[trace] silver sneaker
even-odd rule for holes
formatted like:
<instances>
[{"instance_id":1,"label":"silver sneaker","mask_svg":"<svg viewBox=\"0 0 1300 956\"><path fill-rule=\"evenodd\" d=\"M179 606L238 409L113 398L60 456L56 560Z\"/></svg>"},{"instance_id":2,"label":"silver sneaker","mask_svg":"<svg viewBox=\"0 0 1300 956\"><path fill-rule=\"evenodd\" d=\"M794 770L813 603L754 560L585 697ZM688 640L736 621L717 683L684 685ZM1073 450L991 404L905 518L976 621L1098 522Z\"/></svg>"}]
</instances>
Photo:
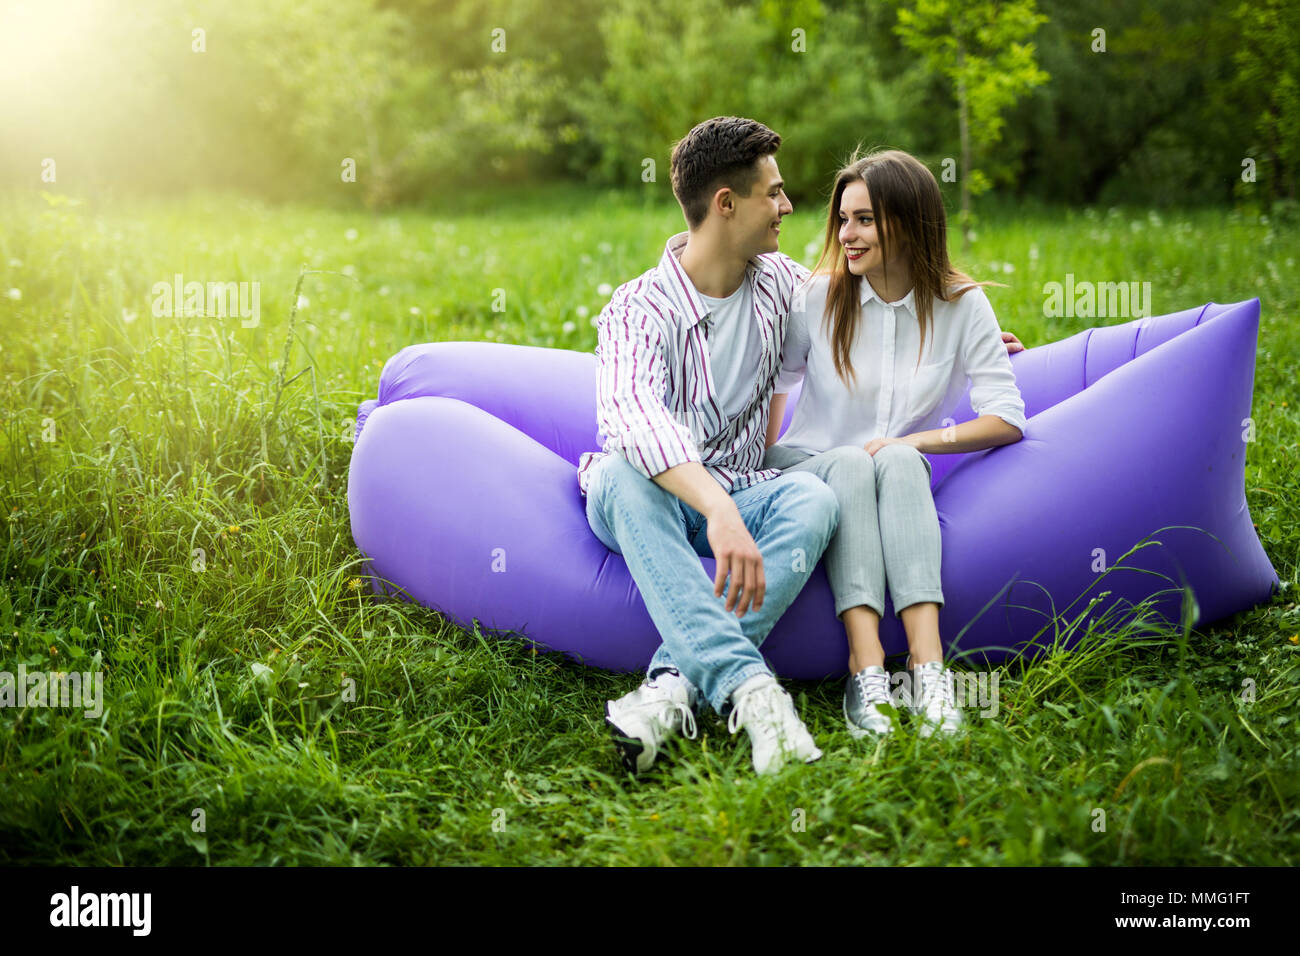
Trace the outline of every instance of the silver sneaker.
<instances>
[{"instance_id":1,"label":"silver sneaker","mask_svg":"<svg viewBox=\"0 0 1300 956\"><path fill-rule=\"evenodd\" d=\"M699 699L698 690L684 677L673 670L657 674L655 680L647 680L630 693L617 700L607 701L606 721L624 767L631 773L643 773L650 769L665 743L672 737L681 734L692 740L697 736L695 714Z\"/></svg>"},{"instance_id":2,"label":"silver sneaker","mask_svg":"<svg viewBox=\"0 0 1300 956\"><path fill-rule=\"evenodd\" d=\"M879 710L877 704L893 705L890 695L890 677L883 666L873 665L848 676L843 702L843 711L850 735L857 739L872 735L885 735L893 732L893 724L889 715Z\"/></svg>"},{"instance_id":3,"label":"silver sneaker","mask_svg":"<svg viewBox=\"0 0 1300 956\"><path fill-rule=\"evenodd\" d=\"M908 661L907 678L900 689L902 700L913 715L921 718L919 734L924 737L930 736L937 731L950 735L958 733L963 727L964 723L960 710L956 707L953 676L951 671L945 669L941 661L931 661L911 669L909 656Z\"/></svg>"}]
</instances>

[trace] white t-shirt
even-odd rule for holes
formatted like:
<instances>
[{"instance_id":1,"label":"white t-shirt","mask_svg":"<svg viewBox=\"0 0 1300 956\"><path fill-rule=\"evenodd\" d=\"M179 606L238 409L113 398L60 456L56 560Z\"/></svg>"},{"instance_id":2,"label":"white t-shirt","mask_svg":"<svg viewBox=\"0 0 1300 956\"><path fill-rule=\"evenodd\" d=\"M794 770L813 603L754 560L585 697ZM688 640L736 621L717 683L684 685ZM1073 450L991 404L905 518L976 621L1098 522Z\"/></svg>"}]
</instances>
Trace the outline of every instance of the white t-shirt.
<instances>
[{"instance_id":1,"label":"white t-shirt","mask_svg":"<svg viewBox=\"0 0 1300 956\"><path fill-rule=\"evenodd\" d=\"M716 393L722 403L724 416L730 421L746 408L758 388L758 373L762 356L762 338L754 308L750 281L743 281L736 292L724 300L699 294L711 314L705 318L710 370Z\"/></svg>"},{"instance_id":2,"label":"white t-shirt","mask_svg":"<svg viewBox=\"0 0 1300 956\"><path fill-rule=\"evenodd\" d=\"M862 446L879 437L898 437L951 424L968 381L971 409L976 415L995 414L1025 432L1027 425L1024 406L994 312L982 288L975 287L951 302L935 301L919 368L920 327L914 308L912 291L896 303L885 303L865 279L861 281L861 315L849 358L856 373L856 387L848 388L835 371L829 331L823 317L830 276L819 274L810 278L804 288L803 307L791 312L783 344L782 365L775 391L784 394L802 379L804 384L789 427L778 444L815 454L843 445Z\"/></svg>"}]
</instances>

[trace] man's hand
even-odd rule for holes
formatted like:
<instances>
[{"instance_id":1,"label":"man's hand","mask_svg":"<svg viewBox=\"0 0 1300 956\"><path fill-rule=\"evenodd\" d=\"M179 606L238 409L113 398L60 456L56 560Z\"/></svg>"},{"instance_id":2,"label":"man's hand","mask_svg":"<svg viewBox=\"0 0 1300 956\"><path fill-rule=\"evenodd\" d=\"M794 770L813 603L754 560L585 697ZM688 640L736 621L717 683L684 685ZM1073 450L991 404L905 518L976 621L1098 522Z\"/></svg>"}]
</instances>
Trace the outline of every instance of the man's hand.
<instances>
[{"instance_id":1,"label":"man's hand","mask_svg":"<svg viewBox=\"0 0 1300 956\"><path fill-rule=\"evenodd\" d=\"M708 540L716 561L715 596L722 596L726 580L730 575L731 585L726 606L729 613L734 607L739 618L751 607L755 610L761 609L765 593L765 580L762 555L744 523L737 508L729 500L730 508L723 507L715 514L708 517L706 528Z\"/></svg>"},{"instance_id":2,"label":"man's hand","mask_svg":"<svg viewBox=\"0 0 1300 956\"><path fill-rule=\"evenodd\" d=\"M687 462L672 467L654 476L653 481L705 516L707 537L716 561L715 596L722 596L728 575L732 581L727 603L728 613L739 603L738 617L751 607L756 611L762 607L765 590L762 556L731 497L699 462Z\"/></svg>"},{"instance_id":3,"label":"man's hand","mask_svg":"<svg viewBox=\"0 0 1300 956\"><path fill-rule=\"evenodd\" d=\"M1002 341L1007 345L1008 354L1015 354L1016 352L1025 350L1025 346L1020 341L1014 334L1008 331L1002 331L1001 334Z\"/></svg>"}]
</instances>

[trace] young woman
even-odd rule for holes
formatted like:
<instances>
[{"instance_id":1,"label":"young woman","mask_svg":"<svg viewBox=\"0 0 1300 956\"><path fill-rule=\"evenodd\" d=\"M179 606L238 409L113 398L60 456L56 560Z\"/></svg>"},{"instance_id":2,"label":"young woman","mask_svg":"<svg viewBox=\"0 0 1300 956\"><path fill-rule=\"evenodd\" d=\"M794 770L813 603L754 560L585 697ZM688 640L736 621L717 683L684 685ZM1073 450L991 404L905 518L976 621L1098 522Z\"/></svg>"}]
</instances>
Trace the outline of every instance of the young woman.
<instances>
[{"instance_id":1,"label":"young woman","mask_svg":"<svg viewBox=\"0 0 1300 956\"><path fill-rule=\"evenodd\" d=\"M921 720L921 734L958 731L962 722L954 700L952 674L943 667L937 612L942 604L940 527L930 487L931 469L923 454L970 452L1020 440L1026 427L1024 406L1006 353L1022 348L1012 335L1003 336L982 286L951 266L947 251L946 218L939 186L924 164L903 151L889 150L856 157L836 175L822 254L789 319L782 352L782 371L772 403L763 468L813 471L835 491L841 507L839 528L823 557L849 645L849 672L844 701L845 718L854 737L891 732L891 722L875 705L891 701L879 631L886 583L909 642L909 676L900 700ZM777 443L787 393L802 377L804 384L789 430ZM974 420L955 426L953 416L968 381Z\"/></svg>"}]
</instances>

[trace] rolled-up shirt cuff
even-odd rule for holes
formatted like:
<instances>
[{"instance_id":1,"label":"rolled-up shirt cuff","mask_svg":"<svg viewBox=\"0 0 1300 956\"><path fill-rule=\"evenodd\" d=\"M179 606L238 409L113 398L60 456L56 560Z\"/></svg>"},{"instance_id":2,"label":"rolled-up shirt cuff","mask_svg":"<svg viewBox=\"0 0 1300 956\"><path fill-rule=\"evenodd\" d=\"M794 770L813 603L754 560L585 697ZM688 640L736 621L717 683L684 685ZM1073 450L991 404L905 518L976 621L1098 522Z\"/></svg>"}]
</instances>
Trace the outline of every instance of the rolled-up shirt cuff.
<instances>
[{"instance_id":1,"label":"rolled-up shirt cuff","mask_svg":"<svg viewBox=\"0 0 1300 956\"><path fill-rule=\"evenodd\" d=\"M1008 423L1018 428L1021 432L1023 437L1027 432L1027 420L1023 413L1012 409L998 408L989 408L981 411L979 415L995 415L1001 418Z\"/></svg>"},{"instance_id":2,"label":"rolled-up shirt cuff","mask_svg":"<svg viewBox=\"0 0 1300 956\"><path fill-rule=\"evenodd\" d=\"M774 394L782 394L789 393L793 388L801 383L805 376L805 372L801 371L792 373L788 372L783 372L779 374L775 382L774 389Z\"/></svg>"},{"instance_id":3,"label":"rolled-up shirt cuff","mask_svg":"<svg viewBox=\"0 0 1300 956\"><path fill-rule=\"evenodd\" d=\"M620 450L632 466L649 478L677 465L690 462L703 462L695 440L671 427L638 430L630 439L620 443Z\"/></svg>"}]
</instances>

